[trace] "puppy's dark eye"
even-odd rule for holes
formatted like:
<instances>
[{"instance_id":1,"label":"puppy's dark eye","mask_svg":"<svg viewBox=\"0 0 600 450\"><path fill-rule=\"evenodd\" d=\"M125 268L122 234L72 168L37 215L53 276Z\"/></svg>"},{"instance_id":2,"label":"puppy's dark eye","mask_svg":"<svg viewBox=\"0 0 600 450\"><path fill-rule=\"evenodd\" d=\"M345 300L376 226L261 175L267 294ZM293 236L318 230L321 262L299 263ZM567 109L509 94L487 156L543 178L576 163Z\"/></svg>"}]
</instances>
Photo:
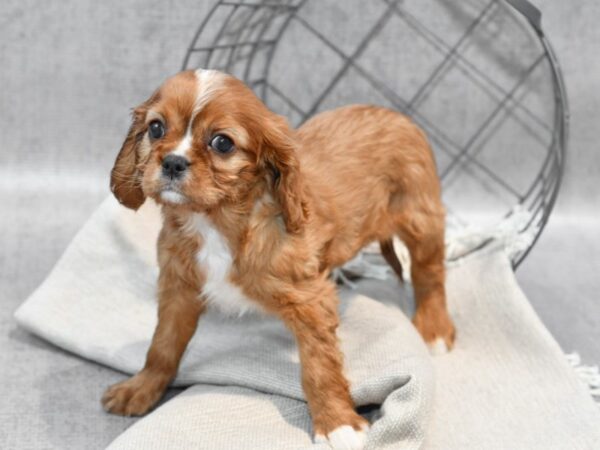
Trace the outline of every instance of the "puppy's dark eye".
<instances>
[{"instance_id":1,"label":"puppy's dark eye","mask_svg":"<svg viewBox=\"0 0 600 450\"><path fill-rule=\"evenodd\" d=\"M156 140L156 139L160 139L164 136L165 132L165 130L164 126L162 122L158 120L154 120L150 122L148 129L149 134L150 138Z\"/></svg>"},{"instance_id":2,"label":"puppy's dark eye","mask_svg":"<svg viewBox=\"0 0 600 450\"><path fill-rule=\"evenodd\" d=\"M210 142L210 146L219 153L224 154L230 153L234 148L234 144L232 140L228 137L220 134L213 137Z\"/></svg>"}]
</instances>

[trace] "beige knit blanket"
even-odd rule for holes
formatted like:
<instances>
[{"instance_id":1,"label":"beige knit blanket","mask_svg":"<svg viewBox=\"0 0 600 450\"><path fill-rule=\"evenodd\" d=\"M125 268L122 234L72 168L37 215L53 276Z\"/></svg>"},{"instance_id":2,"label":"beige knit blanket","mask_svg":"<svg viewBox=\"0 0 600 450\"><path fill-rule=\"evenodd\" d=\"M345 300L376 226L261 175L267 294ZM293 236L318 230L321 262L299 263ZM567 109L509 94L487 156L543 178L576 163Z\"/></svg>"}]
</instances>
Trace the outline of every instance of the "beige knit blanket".
<instances>
[{"instance_id":1,"label":"beige knit blanket","mask_svg":"<svg viewBox=\"0 0 600 450\"><path fill-rule=\"evenodd\" d=\"M517 285L505 254L491 249L449 267L447 294L458 329L457 348L450 354L432 359L414 328L393 298L376 300L342 289L340 339L356 405L382 405L369 419L373 422L366 447L374 449L438 448L442 449L537 448L600 448L600 415L562 355L561 351L536 316ZM300 384L298 353L291 335L278 320L258 315L229 320L212 311L204 316L182 362L175 384L192 386L138 422L113 442L110 449L281 449L326 448L313 445L310 420ZM157 274L154 246L160 220L155 206L149 202L137 213L127 211L109 197L79 233L47 279L16 313L18 323L62 348L129 374L141 369L156 321L155 283Z\"/></svg>"}]
</instances>

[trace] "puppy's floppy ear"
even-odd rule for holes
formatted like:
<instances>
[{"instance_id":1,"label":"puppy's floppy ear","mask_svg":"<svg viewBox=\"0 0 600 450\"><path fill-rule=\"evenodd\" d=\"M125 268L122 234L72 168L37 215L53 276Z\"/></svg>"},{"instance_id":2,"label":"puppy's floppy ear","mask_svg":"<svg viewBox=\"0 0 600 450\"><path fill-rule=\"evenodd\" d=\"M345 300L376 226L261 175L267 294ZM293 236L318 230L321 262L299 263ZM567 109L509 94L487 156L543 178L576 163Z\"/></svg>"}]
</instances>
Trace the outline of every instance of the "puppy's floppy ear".
<instances>
[{"instance_id":1,"label":"puppy's floppy ear","mask_svg":"<svg viewBox=\"0 0 600 450\"><path fill-rule=\"evenodd\" d=\"M111 173L111 190L120 203L129 208L136 210L145 202L145 196L141 187L141 174L138 168L139 158L138 151L138 147L143 137L146 108L143 105L134 110L133 115L132 122L125 140L117 157Z\"/></svg>"},{"instance_id":2,"label":"puppy's floppy ear","mask_svg":"<svg viewBox=\"0 0 600 450\"><path fill-rule=\"evenodd\" d=\"M308 213L305 187L297 155L297 145L286 120L281 117L273 115L267 122L263 129L264 151L266 162L272 172L272 186L274 198L278 201L282 209L286 230L293 234L301 233L307 220Z\"/></svg>"}]
</instances>

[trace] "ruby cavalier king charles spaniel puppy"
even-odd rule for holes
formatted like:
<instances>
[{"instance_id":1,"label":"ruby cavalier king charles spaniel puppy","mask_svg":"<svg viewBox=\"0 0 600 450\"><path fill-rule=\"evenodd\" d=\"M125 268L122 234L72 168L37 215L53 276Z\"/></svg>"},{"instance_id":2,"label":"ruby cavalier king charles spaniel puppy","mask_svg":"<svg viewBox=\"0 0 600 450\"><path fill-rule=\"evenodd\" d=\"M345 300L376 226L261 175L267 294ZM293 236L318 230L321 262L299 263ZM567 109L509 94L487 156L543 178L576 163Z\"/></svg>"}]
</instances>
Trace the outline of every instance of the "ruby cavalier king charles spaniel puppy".
<instances>
[{"instance_id":1,"label":"ruby cavalier king charles spaniel puppy","mask_svg":"<svg viewBox=\"0 0 600 450\"><path fill-rule=\"evenodd\" d=\"M428 345L452 347L455 331L446 308L444 256L444 215L434 157L423 132L404 115L378 106L354 105L320 113L294 131L285 120L268 109L245 84L230 75L210 70L183 71L169 79L133 112L133 121L112 170L111 190L122 205L137 210L149 196L162 207L163 223L158 240L158 322L143 369L132 378L108 388L101 401L108 412L126 415L141 415L152 409L176 374L182 354L196 329L200 314L213 305L236 315L252 309L279 316L296 339L302 368L302 384L313 422L316 442L328 442L333 448L362 448L369 423L355 411L336 335L338 298L330 272L355 256L368 242L379 241L384 257L399 276L402 270L391 241L397 235L406 245L411 255L411 277L417 302L413 323Z\"/></svg>"}]
</instances>

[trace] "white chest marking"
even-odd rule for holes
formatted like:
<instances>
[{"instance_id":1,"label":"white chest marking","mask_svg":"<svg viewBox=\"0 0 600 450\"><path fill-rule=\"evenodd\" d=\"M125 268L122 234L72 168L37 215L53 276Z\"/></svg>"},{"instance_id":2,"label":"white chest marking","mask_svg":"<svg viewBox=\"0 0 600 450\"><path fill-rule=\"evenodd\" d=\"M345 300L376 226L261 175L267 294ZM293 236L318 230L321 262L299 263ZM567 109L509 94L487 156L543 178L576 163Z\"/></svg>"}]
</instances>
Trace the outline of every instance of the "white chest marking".
<instances>
[{"instance_id":1,"label":"white chest marking","mask_svg":"<svg viewBox=\"0 0 600 450\"><path fill-rule=\"evenodd\" d=\"M204 214L194 214L187 225L185 230L191 233L198 233L202 236L203 244L197 255L197 261L205 275L205 281L202 293L209 303L228 315L241 316L247 312L260 310L259 305L255 302L247 298L239 287L232 283L229 279L233 258L228 244L222 235Z\"/></svg>"}]
</instances>

